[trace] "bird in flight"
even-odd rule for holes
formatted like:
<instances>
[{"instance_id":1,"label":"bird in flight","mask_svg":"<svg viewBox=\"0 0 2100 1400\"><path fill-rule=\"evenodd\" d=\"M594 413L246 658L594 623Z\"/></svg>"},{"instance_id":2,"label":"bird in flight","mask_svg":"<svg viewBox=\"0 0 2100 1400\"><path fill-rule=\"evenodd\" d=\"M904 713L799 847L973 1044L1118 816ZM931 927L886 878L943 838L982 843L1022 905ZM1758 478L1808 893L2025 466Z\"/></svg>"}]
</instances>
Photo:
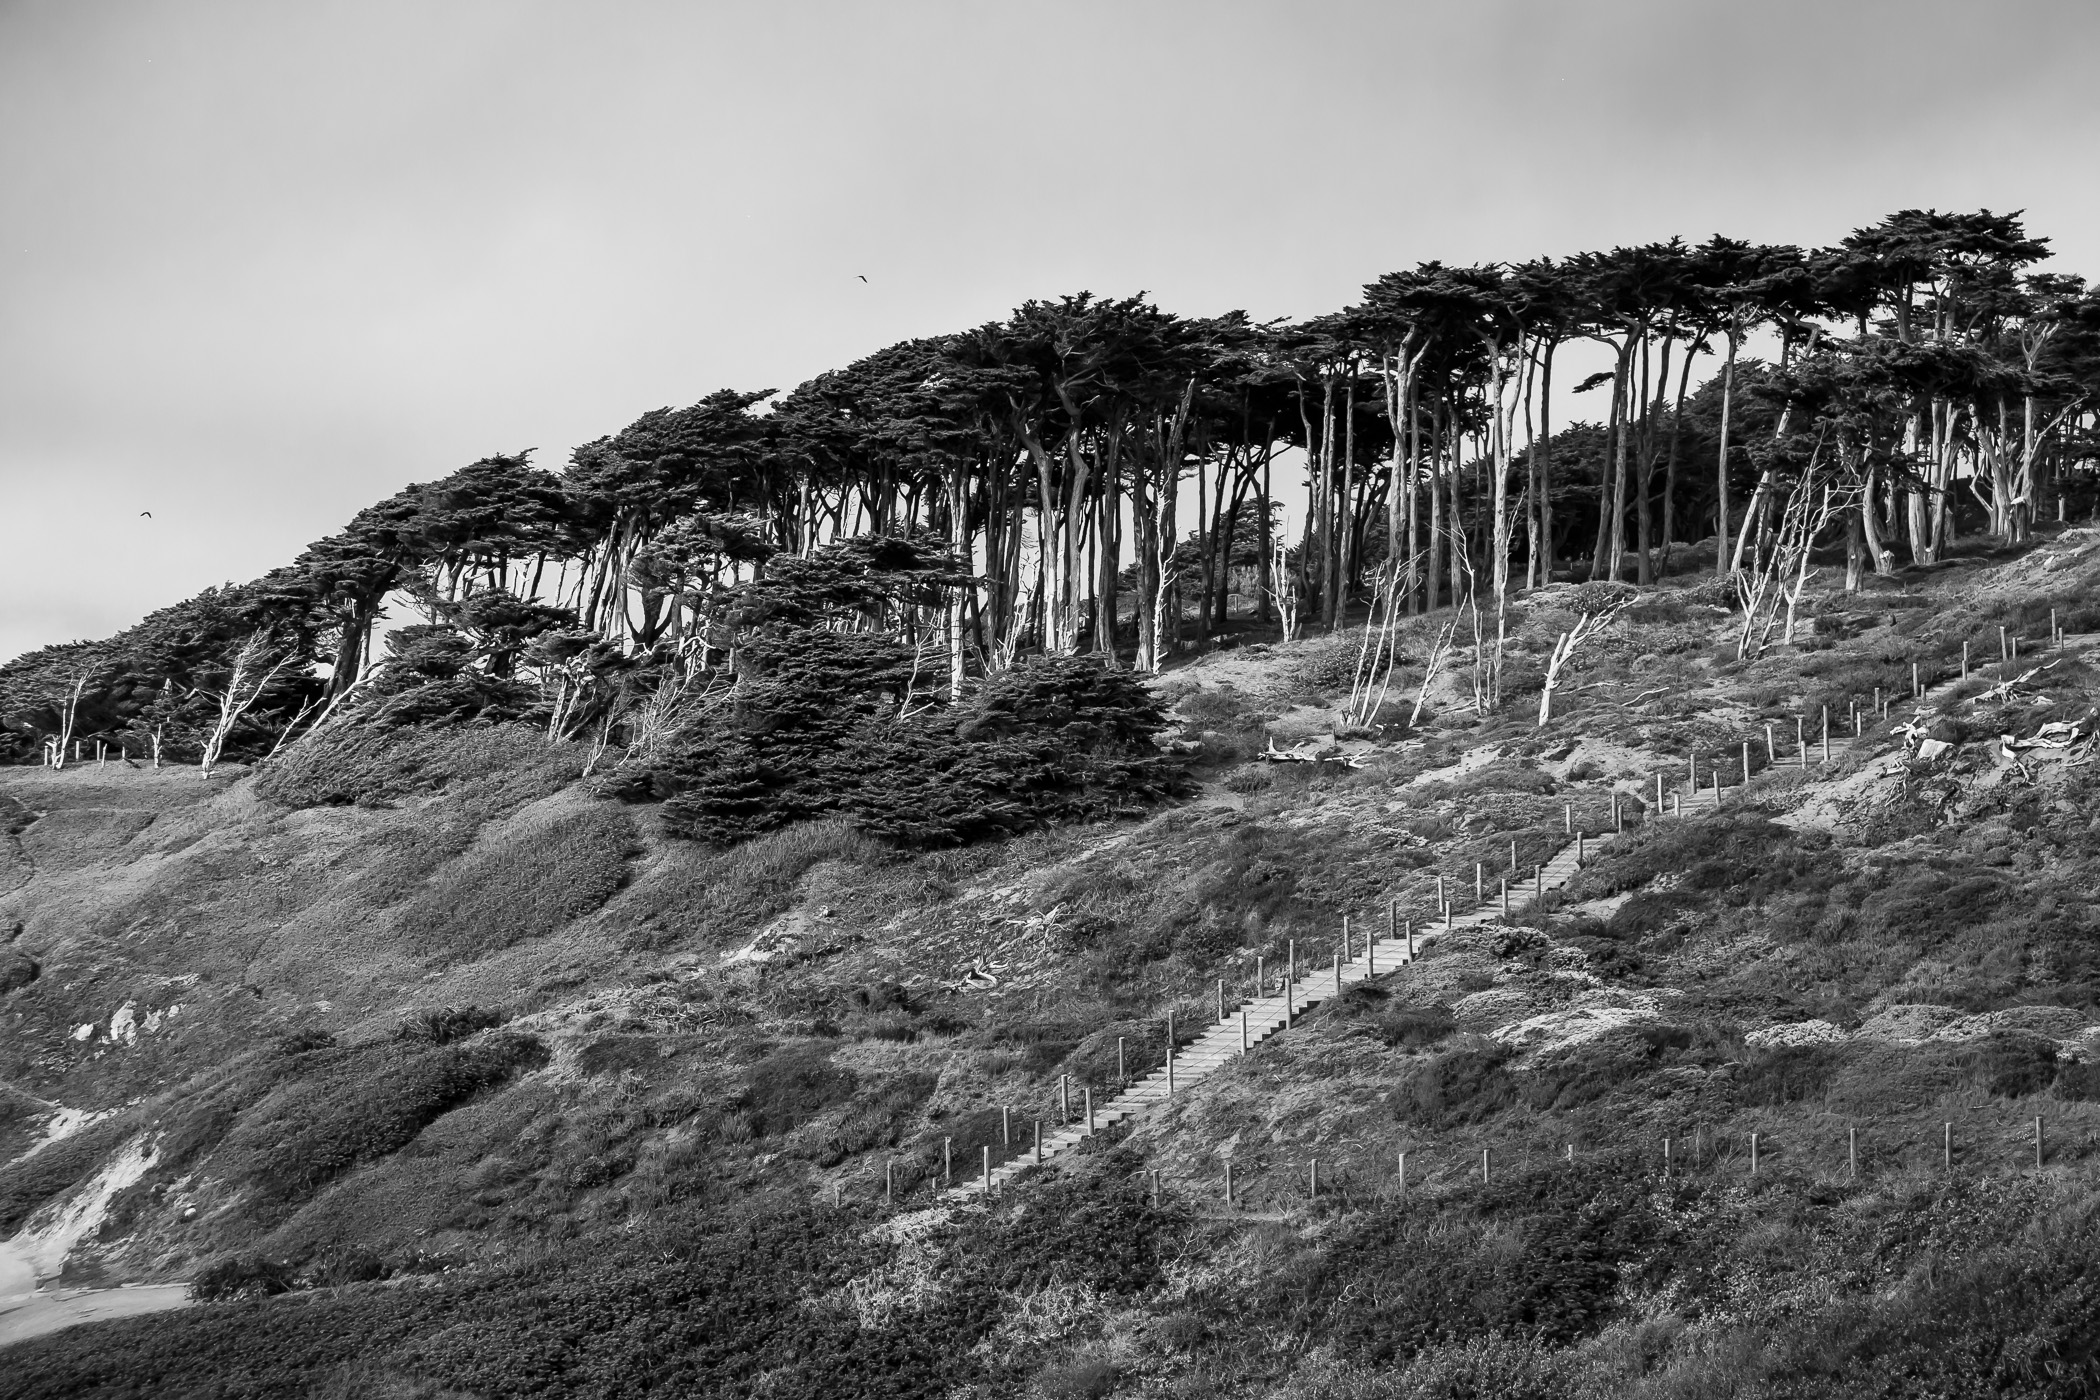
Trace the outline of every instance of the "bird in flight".
<instances>
[{"instance_id":1,"label":"bird in flight","mask_svg":"<svg viewBox=\"0 0 2100 1400\"><path fill-rule=\"evenodd\" d=\"M152 513L149 511L143 511L139 514L145 518L152 518Z\"/></svg>"},{"instance_id":2,"label":"bird in flight","mask_svg":"<svg viewBox=\"0 0 2100 1400\"><path fill-rule=\"evenodd\" d=\"M866 283L868 280L865 275L857 274L857 276L862 282Z\"/></svg>"}]
</instances>

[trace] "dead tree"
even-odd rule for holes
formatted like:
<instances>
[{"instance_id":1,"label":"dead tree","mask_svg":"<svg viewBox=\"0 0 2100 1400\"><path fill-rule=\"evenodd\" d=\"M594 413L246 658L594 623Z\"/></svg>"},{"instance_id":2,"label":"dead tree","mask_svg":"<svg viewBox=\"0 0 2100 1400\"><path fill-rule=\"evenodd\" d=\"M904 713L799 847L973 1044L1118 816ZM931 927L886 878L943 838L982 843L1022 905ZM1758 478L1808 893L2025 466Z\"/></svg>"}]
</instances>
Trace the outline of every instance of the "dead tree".
<instances>
[{"instance_id":1,"label":"dead tree","mask_svg":"<svg viewBox=\"0 0 2100 1400\"><path fill-rule=\"evenodd\" d=\"M208 778L222 755L225 743L236 725L289 662L289 657L281 657L263 671L270 649L263 633L258 630L248 638L237 653L225 689L216 693L220 708L205 742L200 766L202 775ZM199 691L212 696L211 691Z\"/></svg>"},{"instance_id":2,"label":"dead tree","mask_svg":"<svg viewBox=\"0 0 2100 1400\"><path fill-rule=\"evenodd\" d=\"M1545 726L1552 718L1552 700L1562 673L1583 645L1611 624L1634 600L1632 595L1621 597L1597 610L1581 614L1572 628L1560 633L1549 661L1542 690L1538 716L1538 726Z\"/></svg>"},{"instance_id":3,"label":"dead tree","mask_svg":"<svg viewBox=\"0 0 2100 1400\"><path fill-rule=\"evenodd\" d=\"M1813 464L1788 499L1769 553L1760 548L1752 571L1737 573L1737 584L1744 612L1738 640L1738 660L1749 660L1760 654L1784 616L1783 642L1792 643L1801 595L1817 571L1809 565L1816 540L1835 517L1852 506L1855 493L1835 493L1827 483L1819 486L1813 481Z\"/></svg>"}]
</instances>

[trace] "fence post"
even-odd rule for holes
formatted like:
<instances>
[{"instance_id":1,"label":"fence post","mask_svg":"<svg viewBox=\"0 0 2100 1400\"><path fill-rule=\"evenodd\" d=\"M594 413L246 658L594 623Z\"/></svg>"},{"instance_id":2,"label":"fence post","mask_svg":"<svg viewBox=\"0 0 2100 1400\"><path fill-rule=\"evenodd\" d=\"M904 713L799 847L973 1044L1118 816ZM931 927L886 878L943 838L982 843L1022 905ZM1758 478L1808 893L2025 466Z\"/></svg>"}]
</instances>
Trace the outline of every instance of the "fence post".
<instances>
[{"instance_id":1,"label":"fence post","mask_svg":"<svg viewBox=\"0 0 2100 1400\"><path fill-rule=\"evenodd\" d=\"M1612 803L1612 812L1615 830L1624 833L1624 808L1618 794L1614 792Z\"/></svg>"},{"instance_id":2,"label":"fence post","mask_svg":"<svg viewBox=\"0 0 2100 1400\"><path fill-rule=\"evenodd\" d=\"M1127 1087L1128 1081L1125 1052L1126 1037L1118 1036L1117 1041L1118 1086Z\"/></svg>"},{"instance_id":3,"label":"fence post","mask_svg":"<svg viewBox=\"0 0 2100 1400\"><path fill-rule=\"evenodd\" d=\"M1776 749L1775 728L1769 721L1765 726L1768 754L1768 766L1776 766L1777 762Z\"/></svg>"},{"instance_id":4,"label":"fence post","mask_svg":"<svg viewBox=\"0 0 2100 1400\"><path fill-rule=\"evenodd\" d=\"M1484 901L1484 862L1476 862L1476 903Z\"/></svg>"},{"instance_id":5,"label":"fence post","mask_svg":"<svg viewBox=\"0 0 2100 1400\"><path fill-rule=\"evenodd\" d=\"M1672 1140L1666 1136L1663 1140L1663 1176L1666 1181L1671 1178L1672 1154Z\"/></svg>"},{"instance_id":6,"label":"fence post","mask_svg":"<svg viewBox=\"0 0 2100 1400\"><path fill-rule=\"evenodd\" d=\"M833 1183L833 1202L835 1210L842 1206L842 1188L840 1183L836 1179Z\"/></svg>"},{"instance_id":7,"label":"fence post","mask_svg":"<svg viewBox=\"0 0 2100 1400\"><path fill-rule=\"evenodd\" d=\"M1406 950L1407 957L1410 962L1414 959L1416 950L1415 939L1412 929L1412 922L1410 918L1405 924Z\"/></svg>"},{"instance_id":8,"label":"fence post","mask_svg":"<svg viewBox=\"0 0 2100 1400\"><path fill-rule=\"evenodd\" d=\"M1822 762L1826 767L1830 761L1830 741L1829 708L1826 703L1822 708L1821 726L1822 730Z\"/></svg>"},{"instance_id":9,"label":"fence post","mask_svg":"<svg viewBox=\"0 0 2100 1400\"><path fill-rule=\"evenodd\" d=\"M885 1159L885 1204L894 1204L894 1164L892 1160Z\"/></svg>"},{"instance_id":10,"label":"fence post","mask_svg":"<svg viewBox=\"0 0 2100 1400\"><path fill-rule=\"evenodd\" d=\"M1240 1035L1243 1056L1250 1048L1249 1031L1246 1012L1243 1008L1239 1014Z\"/></svg>"},{"instance_id":11,"label":"fence post","mask_svg":"<svg viewBox=\"0 0 2100 1400\"><path fill-rule=\"evenodd\" d=\"M1967 679L1969 668L1969 653L1970 645L1968 641L1964 640L1962 646L1960 677L1963 681Z\"/></svg>"},{"instance_id":12,"label":"fence post","mask_svg":"<svg viewBox=\"0 0 2100 1400\"><path fill-rule=\"evenodd\" d=\"M1572 803L1564 803L1564 835L1573 833L1572 818Z\"/></svg>"},{"instance_id":13,"label":"fence post","mask_svg":"<svg viewBox=\"0 0 2100 1400\"><path fill-rule=\"evenodd\" d=\"M1857 1164L1857 1126L1848 1128L1848 1175L1850 1179L1856 1180L1858 1175Z\"/></svg>"},{"instance_id":14,"label":"fence post","mask_svg":"<svg viewBox=\"0 0 2100 1400\"><path fill-rule=\"evenodd\" d=\"M1585 858L1584 833L1578 832L1576 836L1576 862L1579 867Z\"/></svg>"},{"instance_id":15,"label":"fence post","mask_svg":"<svg viewBox=\"0 0 2100 1400\"><path fill-rule=\"evenodd\" d=\"M1398 1153L1397 1174L1400 1194L1404 1197L1406 1190L1407 1153L1403 1150Z\"/></svg>"},{"instance_id":16,"label":"fence post","mask_svg":"<svg viewBox=\"0 0 2100 1400\"><path fill-rule=\"evenodd\" d=\"M2008 636L2007 629L2002 623L1999 628L2001 647L2001 664L2009 659L2009 655L2007 642Z\"/></svg>"},{"instance_id":17,"label":"fence post","mask_svg":"<svg viewBox=\"0 0 2100 1400\"><path fill-rule=\"evenodd\" d=\"M952 1137L943 1137L943 1186L952 1186L953 1182L952 1161Z\"/></svg>"},{"instance_id":18,"label":"fence post","mask_svg":"<svg viewBox=\"0 0 2100 1400\"><path fill-rule=\"evenodd\" d=\"M1951 1121L1943 1122L1943 1170L1951 1173Z\"/></svg>"},{"instance_id":19,"label":"fence post","mask_svg":"<svg viewBox=\"0 0 2100 1400\"><path fill-rule=\"evenodd\" d=\"M1510 906L1509 883L1508 879L1501 879L1501 915L1506 919L1510 913Z\"/></svg>"},{"instance_id":20,"label":"fence post","mask_svg":"<svg viewBox=\"0 0 2100 1400\"><path fill-rule=\"evenodd\" d=\"M1011 1147L1011 1112L1010 1107L1002 1106L1002 1146Z\"/></svg>"},{"instance_id":21,"label":"fence post","mask_svg":"<svg viewBox=\"0 0 2100 1400\"><path fill-rule=\"evenodd\" d=\"M1749 741L1743 741L1742 748L1743 783L1747 786L1751 776L1751 745Z\"/></svg>"},{"instance_id":22,"label":"fence post","mask_svg":"<svg viewBox=\"0 0 2100 1400\"><path fill-rule=\"evenodd\" d=\"M1232 1165L1229 1159L1224 1163L1224 1178L1223 1201L1225 1209L1229 1212L1233 1207L1233 1192Z\"/></svg>"},{"instance_id":23,"label":"fence post","mask_svg":"<svg viewBox=\"0 0 2100 1400\"><path fill-rule=\"evenodd\" d=\"M1656 790L1655 803L1655 811L1659 815L1662 809L1664 801L1664 785L1662 776L1658 770L1655 783Z\"/></svg>"},{"instance_id":24,"label":"fence post","mask_svg":"<svg viewBox=\"0 0 2100 1400\"><path fill-rule=\"evenodd\" d=\"M1574 1164L1574 1147L1571 1141L1566 1146L1566 1162L1571 1169Z\"/></svg>"},{"instance_id":25,"label":"fence post","mask_svg":"<svg viewBox=\"0 0 2100 1400\"><path fill-rule=\"evenodd\" d=\"M1518 854L1518 842L1513 838L1510 844L1510 874L1514 875L1519 871Z\"/></svg>"},{"instance_id":26,"label":"fence post","mask_svg":"<svg viewBox=\"0 0 2100 1400\"><path fill-rule=\"evenodd\" d=\"M1090 1086L1082 1086L1083 1111L1085 1116L1085 1127L1088 1135L1092 1135L1096 1130L1093 1108L1091 1101L1091 1091Z\"/></svg>"},{"instance_id":27,"label":"fence post","mask_svg":"<svg viewBox=\"0 0 2100 1400\"><path fill-rule=\"evenodd\" d=\"M1481 1155L1483 1178L1483 1185L1488 1186L1491 1182L1490 1149L1483 1148Z\"/></svg>"},{"instance_id":28,"label":"fence post","mask_svg":"<svg viewBox=\"0 0 2100 1400\"><path fill-rule=\"evenodd\" d=\"M1750 1173L1754 1176L1758 1168L1759 1145L1759 1134L1753 1132L1750 1136L1750 1154L1749 1165Z\"/></svg>"},{"instance_id":29,"label":"fence post","mask_svg":"<svg viewBox=\"0 0 2100 1400\"><path fill-rule=\"evenodd\" d=\"M981 1149L981 1164L983 1193L989 1198L991 1187L991 1148L987 1145Z\"/></svg>"},{"instance_id":30,"label":"fence post","mask_svg":"<svg viewBox=\"0 0 2100 1400\"><path fill-rule=\"evenodd\" d=\"M1535 880L1534 903L1542 902L1544 893L1543 880L1543 864L1535 864Z\"/></svg>"},{"instance_id":31,"label":"fence post","mask_svg":"<svg viewBox=\"0 0 2100 1400\"><path fill-rule=\"evenodd\" d=\"M1174 1071L1175 1049L1173 1019L1173 1013L1169 1011L1166 1017L1166 1088L1170 1097L1174 1091Z\"/></svg>"},{"instance_id":32,"label":"fence post","mask_svg":"<svg viewBox=\"0 0 2100 1400\"><path fill-rule=\"evenodd\" d=\"M2037 1115L2034 1120L2034 1138L2035 1168L2038 1173L2042 1170L2044 1159L2044 1133L2043 1116Z\"/></svg>"},{"instance_id":33,"label":"fence post","mask_svg":"<svg viewBox=\"0 0 2100 1400\"><path fill-rule=\"evenodd\" d=\"M1068 1073L1061 1073L1060 1078L1060 1125L1070 1123L1070 1077Z\"/></svg>"},{"instance_id":34,"label":"fence post","mask_svg":"<svg viewBox=\"0 0 2100 1400\"><path fill-rule=\"evenodd\" d=\"M1257 999L1266 997L1265 959L1259 954L1257 958L1256 995Z\"/></svg>"},{"instance_id":35,"label":"fence post","mask_svg":"<svg viewBox=\"0 0 2100 1400\"><path fill-rule=\"evenodd\" d=\"M1151 1180L1151 1204L1156 1209L1160 1203L1160 1171L1154 1170L1149 1173Z\"/></svg>"},{"instance_id":36,"label":"fence post","mask_svg":"<svg viewBox=\"0 0 2100 1400\"><path fill-rule=\"evenodd\" d=\"M1035 1166L1041 1166L1043 1162L1042 1137L1042 1125L1041 1120L1037 1118L1034 1122L1034 1142L1033 1153Z\"/></svg>"},{"instance_id":37,"label":"fence post","mask_svg":"<svg viewBox=\"0 0 2100 1400\"><path fill-rule=\"evenodd\" d=\"M1913 699L1922 697L1923 689L1921 684L1919 663L1914 660L1911 667L1913 687Z\"/></svg>"}]
</instances>

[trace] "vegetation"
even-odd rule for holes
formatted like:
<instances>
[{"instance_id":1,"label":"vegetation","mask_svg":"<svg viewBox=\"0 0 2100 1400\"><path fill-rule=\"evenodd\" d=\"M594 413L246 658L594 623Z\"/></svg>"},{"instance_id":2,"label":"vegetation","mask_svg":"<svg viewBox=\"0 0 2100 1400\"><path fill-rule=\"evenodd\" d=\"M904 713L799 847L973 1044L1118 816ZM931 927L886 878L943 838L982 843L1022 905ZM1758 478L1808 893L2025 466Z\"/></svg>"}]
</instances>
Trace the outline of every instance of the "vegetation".
<instances>
[{"instance_id":1,"label":"vegetation","mask_svg":"<svg viewBox=\"0 0 2100 1400\"><path fill-rule=\"evenodd\" d=\"M0 770L0 1229L69 1245L66 1281L186 1280L196 1305L10 1346L10 1393L39 1395L1588 1396L2084 1395L2099 1381L2091 1279L2100 1116L2100 790L2090 783L2100 692L2091 646L2100 541L2034 504L2092 501L2090 297L2029 267L2043 250L2012 218L1903 213L1821 252L1673 243L1515 268L1422 268L1373 283L1359 306L1299 327L1184 321L1140 300L1037 303L971 333L896 347L784 397L724 392L580 449L559 476L503 456L382 503L272 576L0 670L0 711L20 763ZM1139 1120L1100 1133L978 1208L938 1193L1105 1102L1278 977L1533 880L1578 829L1590 843L1581 873L1519 914L1444 935ZM1606 421L1553 427L1552 356L1581 335L1612 346ZM1286 450L1310 466L1314 512L1298 542L1276 540L1269 479ZM213 750L246 766L211 783L150 768ZM73 742L123 743L132 762L75 763ZM1777 328L1775 364L1742 353L1753 326Z\"/></svg>"}]
</instances>

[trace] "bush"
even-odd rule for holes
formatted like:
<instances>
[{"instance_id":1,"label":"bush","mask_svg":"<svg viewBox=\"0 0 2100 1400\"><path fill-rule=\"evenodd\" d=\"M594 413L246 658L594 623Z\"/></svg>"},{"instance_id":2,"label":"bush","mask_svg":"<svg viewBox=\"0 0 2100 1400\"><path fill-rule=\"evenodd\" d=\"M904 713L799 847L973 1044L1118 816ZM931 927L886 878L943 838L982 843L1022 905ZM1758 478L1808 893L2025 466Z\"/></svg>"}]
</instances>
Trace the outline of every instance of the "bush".
<instances>
[{"instance_id":1,"label":"bush","mask_svg":"<svg viewBox=\"0 0 2100 1400\"><path fill-rule=\"evenodd\" d=\"M724 724L695 737L622 787L623 795L661 797L667 831L712 844L730 845L812 818L843 814L859 829L906 847L952 846L1054 822L1088 820L1129 813L1186 789L1185 766L1161 753L1151 738L1166 723L1156 700L1136 677L1085 658L1043 658L1018 664L979 683L961 702L944 708L932 703L906 718L894 700L912 686L913 656L902 644L876 635L790 629L766 633L745 646L748 675Z\"/></svg>"},{"instance_id":2,"label":"bush","mask_svg":"<svg viewBox=\"0 0 2100 1400\"><path fill-rule=\"evenodd\" d=\"M312 1080L304 1080L247 1114L226 1141L251 1153L245 1173L272 1201L298 1202L354 1166L398 1151L441 1115L520 1072L546 1063L547 1051L534 1037L502 1033L476 1044L423 1048L405 1044L349 1053Z\"/></svg>"},{"instance_id":3,"label":"bush","mask_svg":"<svg viewBox=\"0 0 2100 1400\"><path fill-rule=\"evenodd\" d=\"M216 1261L193 1276L189 1286L190 1296L198 1302L222 1302L248 1298L269 1297L289 1291L294 1286L295 1276L289 1265L252 1256L230 1256Z\"/></svg>"},{"instance_id":4,"label":"bush","mask_svg":"<svg viewBox=\"0 0 2100 1400\"><path fill-rule=\"evenodd\" d=\"M401 1026L396 1038L441 1046L504 1023L509 1017L501 1008L471 1006L451 1007L426 1011L412 1017Z\"/></svg>"},{"instance_id":5,"label":"bush","mask_svg":"<svg viewBox=\"0 0 2100 1400\"><path fill-rule=\"evenodd\" d=\"M401 931L425 939L433 950L473 958L544 935L601 907L626 882L629 860L641 849L630 815L618 805L600 802L526 826L444 868L400 914Z\"/></svg>"}]
</instances>

